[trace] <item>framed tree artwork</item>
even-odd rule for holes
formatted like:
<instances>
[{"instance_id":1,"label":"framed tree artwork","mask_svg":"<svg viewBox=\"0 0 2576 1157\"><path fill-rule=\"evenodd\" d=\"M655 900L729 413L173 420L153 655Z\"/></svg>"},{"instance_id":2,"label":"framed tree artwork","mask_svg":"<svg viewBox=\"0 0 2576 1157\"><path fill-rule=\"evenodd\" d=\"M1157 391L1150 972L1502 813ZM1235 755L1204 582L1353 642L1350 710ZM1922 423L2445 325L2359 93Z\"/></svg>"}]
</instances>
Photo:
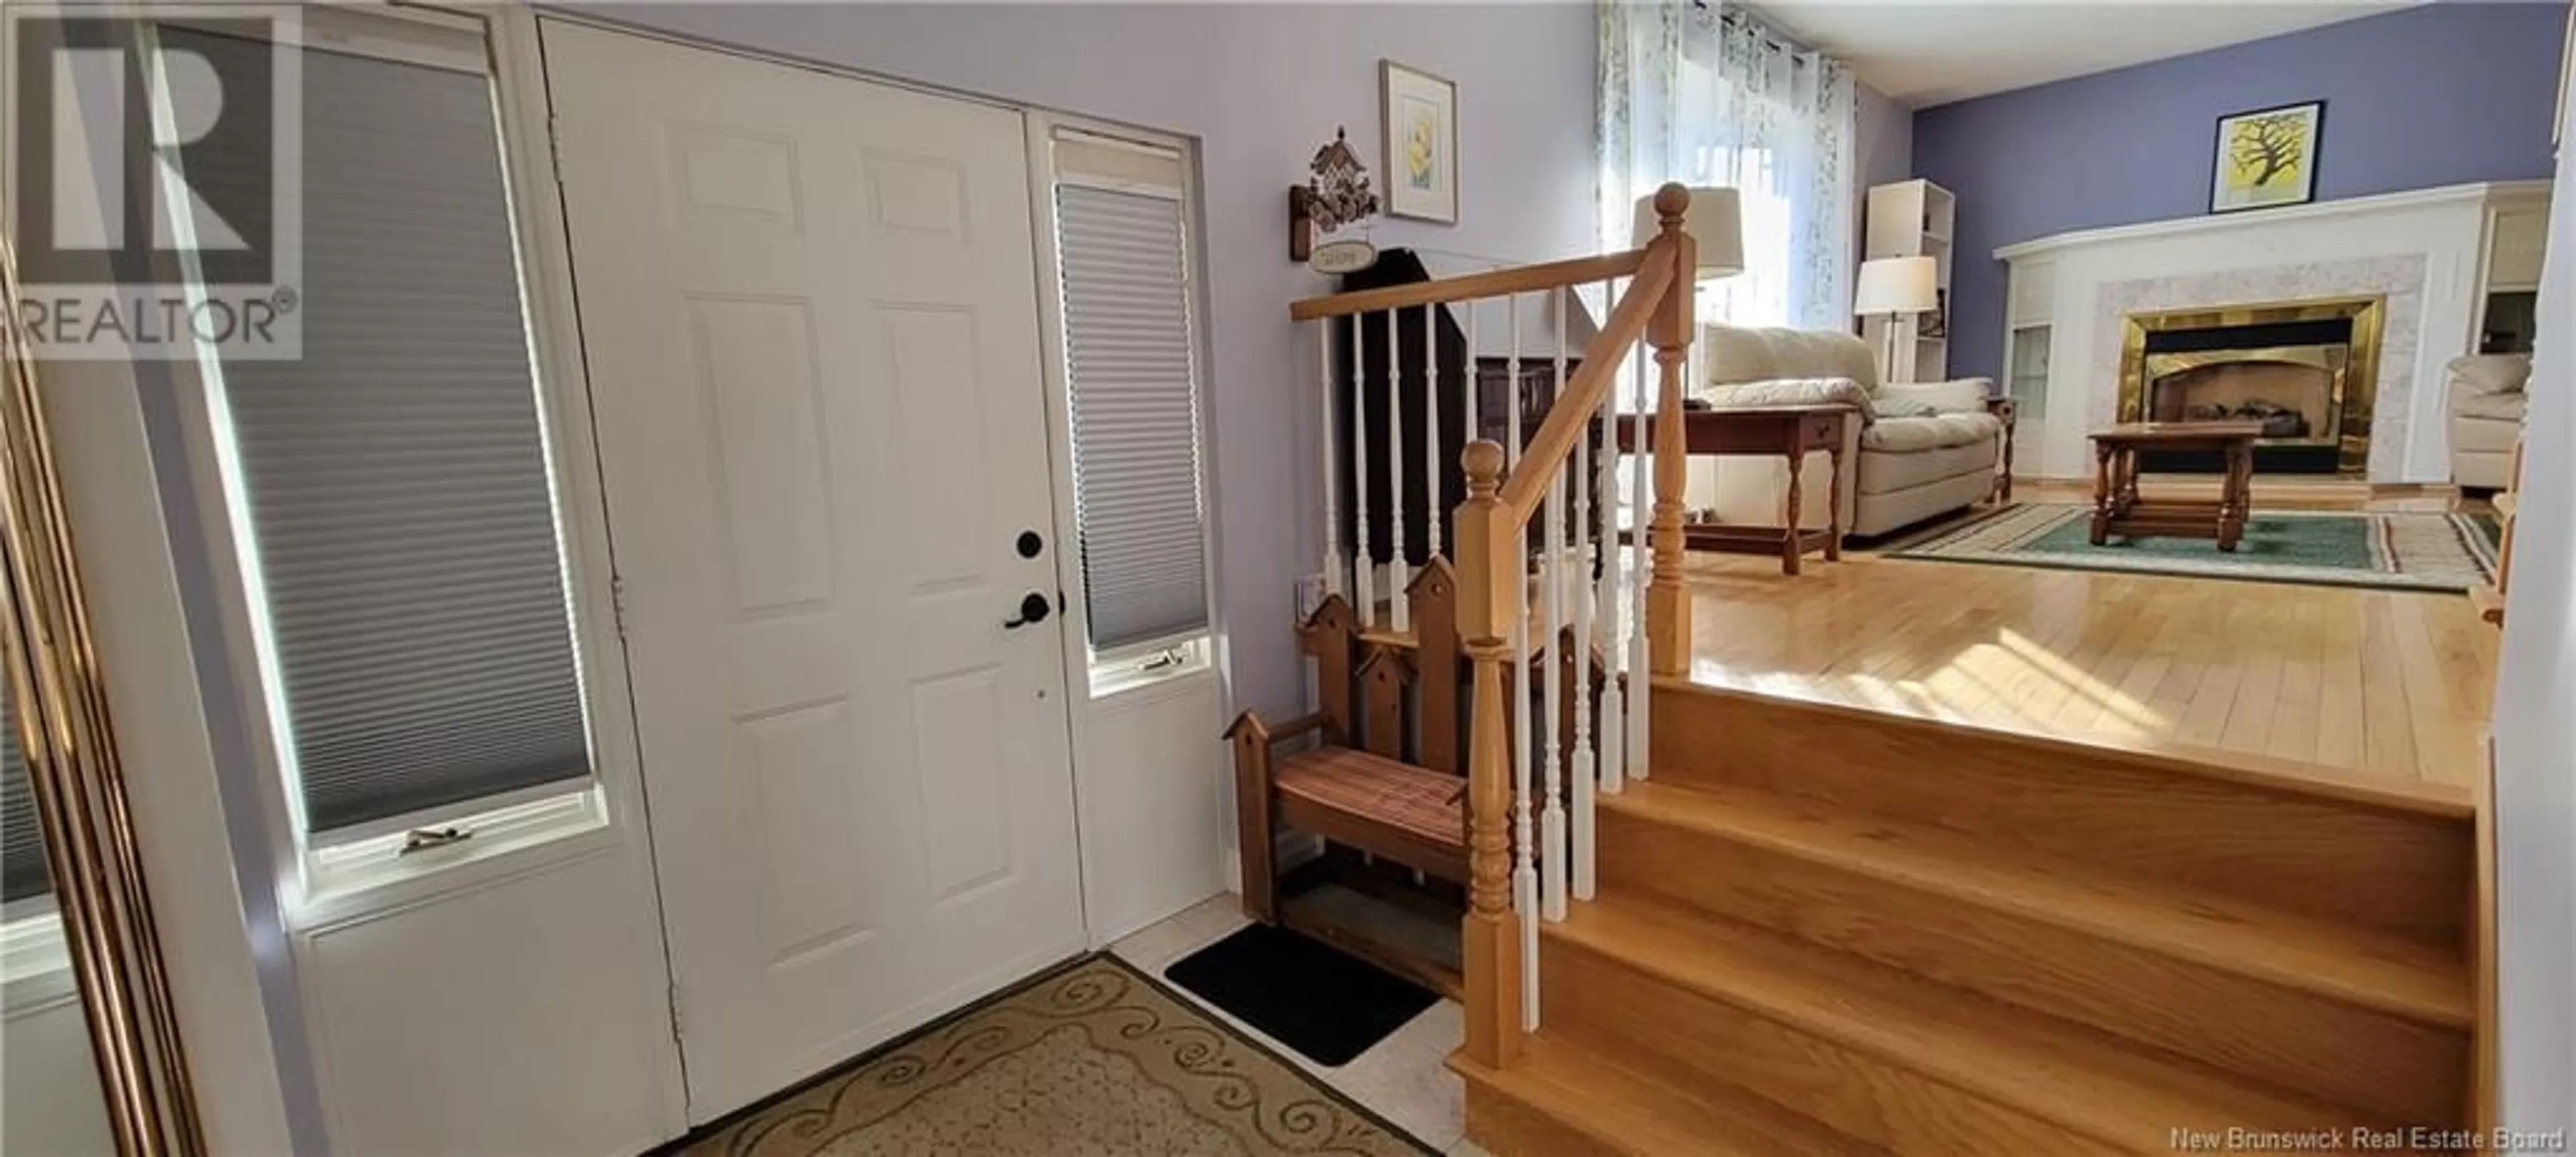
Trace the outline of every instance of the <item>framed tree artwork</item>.
<instances>
[{"instance_id":1,"label":"framed tree artwork","mask_svg":"<svg viewBox=\"0 0 2576 1157\"><path fill-rule=\"evenodd\" d=\"M2317 101L2237 113L2217 120L2211 207L2213 213L2306 203L2314 199L2316 168L2325 102Z\"/></svg>"},{"instance_id":2,"label":"framed tree artwork","mask_svg":"<svg viewBox=\"0 0 2576 1157\"><path fill-rule=\"evenodd\" d=\"M1381 61L1383 131L1386 151L1386 211L1393 216L1455 224L1458 218L1459 176L1457 90L1453 82L1390 60Z\"/></svg>"}]
</instances>

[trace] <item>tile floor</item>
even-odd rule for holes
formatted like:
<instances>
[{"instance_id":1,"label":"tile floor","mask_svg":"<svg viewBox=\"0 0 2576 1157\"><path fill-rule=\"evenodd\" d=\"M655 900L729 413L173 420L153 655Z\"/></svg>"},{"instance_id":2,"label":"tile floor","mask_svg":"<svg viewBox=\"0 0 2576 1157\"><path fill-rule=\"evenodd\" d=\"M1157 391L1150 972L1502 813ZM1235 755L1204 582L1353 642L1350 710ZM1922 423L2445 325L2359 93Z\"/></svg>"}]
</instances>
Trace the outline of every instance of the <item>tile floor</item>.
<instances>
[{"instance_id":1,"label":"tile floor","mask_svg":"<svg viewBox=\"0 0 2576 1157\"><path fill-rule=\"evenodd\" d=\"M1415 1137L1453 1157L1484 1157L1484 1151L1463 1138L1461 1079L1446 1069L1444 1059L1462 1042L1461 1008L1454 1001L1441 1001L1348 1064L1333 1068L1316 1064L1212 1006L1200 1005L1222 1020L1321 1078L1326 1084L1412 1133ZM1165 966L1245 925L1238 899L1230 893L1213 897L1114 943L1110 950L1133 966L1159 977Z\"/></svg>"}]
</instances>

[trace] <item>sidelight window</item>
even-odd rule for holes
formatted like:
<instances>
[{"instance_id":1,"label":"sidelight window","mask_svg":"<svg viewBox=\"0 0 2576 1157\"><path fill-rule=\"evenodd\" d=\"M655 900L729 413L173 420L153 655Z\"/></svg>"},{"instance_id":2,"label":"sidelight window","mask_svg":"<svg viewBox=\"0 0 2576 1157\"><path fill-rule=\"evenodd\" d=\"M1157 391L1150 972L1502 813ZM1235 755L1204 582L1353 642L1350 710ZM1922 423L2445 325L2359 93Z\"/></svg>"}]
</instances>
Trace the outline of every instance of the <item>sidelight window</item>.
<instances>
[{"instance_id":1,"label":"sidelight window","mask_svg":"<svg viewBox=\"0 0 2576 1157\"><path fill-rule=\"evenodd\" d=\"M1200 656L1210 625L1198 336L1187 171L1180 150L1057 127L1052 134L1054 233L1074 508L1089 645L1096 664L1170 671Z\"/></svg>"},{"instance_id":2,"label":"sidelight window","mask_svg":"<svg viewBox=\"0 0 2576 1157\"><path fill-rule=\"evenodd\" d=\"M223 358L208 367L215 438L272 742L300 835L308 845L336 844L581 789L593 774L547 440L532 361L494 101L481 36L406 25L398 53L302 49L302 357L284 361ZM201 191L267 179L258 166L216 149L185 156L187 180ZM183 27L160 28L163 48L216 56L270 52L270 46Z\"/></svg>"}]
</instances>

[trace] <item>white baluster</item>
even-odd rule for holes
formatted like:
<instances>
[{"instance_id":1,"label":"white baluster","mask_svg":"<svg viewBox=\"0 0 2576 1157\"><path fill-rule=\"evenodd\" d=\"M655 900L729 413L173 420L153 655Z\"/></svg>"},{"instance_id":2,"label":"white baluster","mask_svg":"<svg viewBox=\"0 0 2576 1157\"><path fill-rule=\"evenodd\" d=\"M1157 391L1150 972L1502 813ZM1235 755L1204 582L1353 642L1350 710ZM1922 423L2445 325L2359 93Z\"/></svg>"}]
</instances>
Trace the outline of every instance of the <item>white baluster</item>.
<instances>
[{"instance_id":1,"label":"white baluster","mask_svg":"<svg viewBox=\"0 0 2576 1157\"><path fill-rule=\"evenodd\" d=\"M1560 669L1565 655L1563 597L1566 470L1555 470L1543 507L1545 525L1541 571L1544 610L1543 687L1544 780L1541 831L1544 851L1541 863L1542 910L1547 921L1563 921L1567 911L1568 836L1564 802L1565 735L1562 729L1564 687ZM1561 289L1551 291L1546 299L1554 317L1554 340L1551 414L1565 399L1566 377L1565 324L1569 294Z\"/></svg>"},{"instance_id":2,"label":"white baluster","mask_svg":"<svg viewBox=\"0 0 2576 1157\"><path fill-rule=\"evenodd\" d=\"M1592 493L1597 474L1593 467L1593 436L1588 426L1575 444L1566 477L1572 494L1570 586L1567 595L1572 604L1573 719L1569 773L1571 790L1570 872L1574 899L1590 901L1595 895L1595 823L1596 757L1593 732L1592 659L1595 633ZM1567 303L1570 309L1576 297L1568 290Z\"/></svg>"},{"instance_id":3,"label":"white baluster","mask_svg":"<svg viewBox=\"0 0 2576 1157\"><path fill-rule=\"evenodd\" d=\"M1649 733L1651 689L1648 674L1645 591L1652 562L1648 543L1653 492L1650 479L1652 440L1647 420L1654 407L1650 384L1648 347L1642 342L1633 348L1635 445L1632 454L1632 491L1629 506L1631 564L1627 572L1625 605L1629 640L1627 669L1635 680L1636 703L1628 715L1625 747L1627 778L1643 781L1648 777Z\"/></svg>"},{"instance_id":4,"label":"white baluster","mask_svg":"<svg viewBox=\"0 0 2576 1157\"><path fill-rule=\"evenodd\" d=\"M1481 301L1469 301L1467 313L1467 334L1465 364L1464 423L1464 441L1471 442L1480 438L1479 414L1480 406L1479 318L1481 311Z\"/></svg>"},{"instance_id":5,"label":"white baluster","mask_svg":"<svg viewBox=\"0 0 2576 1157\"><path fill-rule=\"evenodd\" d=\"M1353 440L1354 476L1353 495L1355 555L1354 584L1362 626L1372 628L1376 626L1375 567L1370 540L1371 508L1369 498L1369 480L1375 457L1367 419L1367 379L1365 362L1364 315L1354 313L1352 362L1354 435Z\"/></svg>"},{"instance_id":6,"label":"white baluster","mask_svg":"<svg viewBox=\"0 0 2576 1157\"><path fill-rule=\"evenodd\" d=\"M1565 735L1561 725L1565 706L1561 665L1565 654L1563 592L1564 531L1566 475L1560 470L1548 487L1541 516L1546 520L1540 569L1542 617L1540 625L1543 701L1541 716L1543 786L1541 879L1542 909L1547 921L1564 920L1567 902L1568 833L1564 802Z\"/></svg>"},{"instance_id":7,"label":"white baluster","mask_svg":"<svg viewBox=\"0 0 2576 1157\"><path fill-rule=\"evenodd\" d=\"M1512 879L1515 910L1520 914L1524 1031L1534 1031L1540 1026L1537 990L1538 962L1539 893L1533 825L1534 779L1531 746L1532 716L1527 678L1530 667L1530 652L1526 578L1514 585L1521 604L1512 609L1513 703L1512 753L1515 782L1513 813L1514 870ZM1520 395L1520 333L1517 294L1507 297L1509 352L1507 360L1506 464L1516 464L1522 444L1522 421ZM1510 566L1525 573L1527 554L1526 526L1516 532Z\"/></svg>"},{"instance_id":8,"label":"white baluster","mask_svg":"<svg viewBox=\"0 0 2576 1157\"><path fill-rule=\"evenodd\" d=\"M1400 337L1401 309L1388 310L1389 339L1388 376L1388 430L1386 439L1389 455L1388 497L1390 510L1389 548L1390 552L1388 596L1391 602L1393 630L1401 633L1410 630L1409 599L1410 567L1407 555L1408 545L1405 527L1405 444L1402 408L1402 345Z\"/></svg>"},{"instance_id":9,"label":"white baluster","mask_svg":"<svg viewBox=\"0 0 2576 1157\"><path fill-rule=\"evenodd\" d=\"M1327 317L1319 326L1320 356L1322 481L1325 512L1323 578L1325 593L1329 596L1343 593L1342 559L1340 545L1337 466L1338 454L1334 399L1335 391L1332 333L1335 321ZM1353 357L1354 380L1357 376L1357 359Z\"/></svg>"},{"instance_id":10,"label":"white baluster","mask_svg":"<svg viewBox=\"0 0 2576 1157\"><path fill-rule=\"evenodd\" d=\"M1444 475L1457 468L1455 463L1447 461L1441 453L1440 393L1441 387L1437 363L1437 306L1425 305L1424 310L1425 330L1422 361L1425 398L1423 471L1425 479L1427 548L1426 559L1443 553L1444 508L1441 501Z\"/></svg>"},{"instance_id":11,"label":"white baluster","mask_svg":"<svg viewBox=\"0 0 2576 1157\"><path fill-rule=\"evenodd\" d=\"M1507 298L1509 340L1507 364L1507 400L1506 479L1517 462L1522 449L1521 340L1517 294Z\"/></svg>"},{"instance_id":12,"label":"white baluster","mask_svg":"<svg viewBox=\"0 0 2576 1157\"><path fill-rule=\"evenodd\" d=\"M1618 574L1622 563L1617 534L1617 382L1605 392L1598 414L1601 442L1597 457L1598 522L1594 552L1598 570L1593 601L1594 637L1603 655L1598 764L1599 791L1616 795L1624 788L1624 759L1627 706L1621 676L1625 666L1620 625L1623 621ZM1605 302L1614 307L1617 300L1615 283L1605 282Z\"/></svg>"}]
</instances>

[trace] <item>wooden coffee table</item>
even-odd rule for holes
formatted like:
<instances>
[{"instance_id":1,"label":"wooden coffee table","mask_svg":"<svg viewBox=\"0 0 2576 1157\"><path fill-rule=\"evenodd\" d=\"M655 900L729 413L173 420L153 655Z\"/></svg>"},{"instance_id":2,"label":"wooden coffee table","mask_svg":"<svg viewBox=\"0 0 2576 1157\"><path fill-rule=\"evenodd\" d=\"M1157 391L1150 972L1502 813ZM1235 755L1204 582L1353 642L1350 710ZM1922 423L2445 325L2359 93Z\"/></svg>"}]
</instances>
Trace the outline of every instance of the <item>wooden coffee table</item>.
<instances>
[{"instance_id":1,"label":"wooden coffee table","mask_svg":"<svg viewBox=\"0 0 2576 1157\"><path fill-rule=\"evenodd\" d=\"M2261 421L2126 423L2092 431L2097 461L2097 478L2089 541L2102 546L2111 534L2212 537L2220 551L2235 552L2249 514L2253 445L2265 428ZM2214 451L2222 455L2225 464L2217 501L2142 498L2139 491L2137 457L2140 450Z\"/></svg>"}]
</instances>

